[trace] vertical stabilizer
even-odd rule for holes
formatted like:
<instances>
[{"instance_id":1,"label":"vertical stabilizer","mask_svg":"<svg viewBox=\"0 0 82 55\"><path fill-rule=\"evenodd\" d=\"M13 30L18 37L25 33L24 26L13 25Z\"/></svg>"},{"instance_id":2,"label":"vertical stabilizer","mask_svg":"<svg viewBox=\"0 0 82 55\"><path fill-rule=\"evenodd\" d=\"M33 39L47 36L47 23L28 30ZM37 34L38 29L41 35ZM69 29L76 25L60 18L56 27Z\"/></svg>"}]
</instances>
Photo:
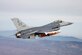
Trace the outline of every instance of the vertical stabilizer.
<instances>
[{"instance_id":1,"label":"vertical stabilizer","mask_svg":"<svg viewBox=\"0 0 82 55\"><path fill-rule=\"evenodd\" d=\"M12 20L17 29L17 31L19 31L30 28L29 26L28 26L20 20L17 18L13 18L10 20Z\"/></svg>"}]
</instances>

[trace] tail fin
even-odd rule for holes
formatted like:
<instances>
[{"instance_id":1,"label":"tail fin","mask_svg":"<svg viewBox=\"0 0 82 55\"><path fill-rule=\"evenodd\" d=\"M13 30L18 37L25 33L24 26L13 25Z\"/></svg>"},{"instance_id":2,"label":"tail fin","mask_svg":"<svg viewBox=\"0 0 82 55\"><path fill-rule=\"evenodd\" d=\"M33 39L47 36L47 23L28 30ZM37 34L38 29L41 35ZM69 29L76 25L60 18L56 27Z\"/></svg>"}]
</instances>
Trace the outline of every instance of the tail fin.
<instances>
[{"instance_id":1,"label":"tail fin","mask_svg":"<svg viewBox=\"0 0 82 55\"><path fill-rule=\"evenodd\" d=\"M10 20L12 20L17 29L17 31L19 31L30 28L29 26L28 26L20 20L17 18L13 18Z\"/></svg>"}]
</instances>

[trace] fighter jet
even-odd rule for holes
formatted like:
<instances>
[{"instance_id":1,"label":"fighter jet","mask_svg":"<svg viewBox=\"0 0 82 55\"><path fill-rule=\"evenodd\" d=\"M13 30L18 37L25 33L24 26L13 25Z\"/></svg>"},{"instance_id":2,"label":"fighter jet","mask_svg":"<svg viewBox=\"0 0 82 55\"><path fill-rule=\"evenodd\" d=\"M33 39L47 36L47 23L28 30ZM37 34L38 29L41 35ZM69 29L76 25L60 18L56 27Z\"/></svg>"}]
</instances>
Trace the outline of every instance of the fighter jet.
<instances>
[{"instance_id":1,"label":"fighter jet","mask_svg":"<svg viewBox=\"0 0 82 55\"><path fill-rule=\"evenodd\" d=\"M32 39L36 37L37 36L41 38L43 37L47 37L53 35L55 35L61 32L57 31L60 30L60 27L67 26L73 24L70 22L66 22L61 20L57 20L45 25L37 27L32 27L28 26L20 20L17 18L13 18L11 19L15 25L17 29L17 33L15 34L16 38L30 39Z\"/></svg>"}]
</instances>

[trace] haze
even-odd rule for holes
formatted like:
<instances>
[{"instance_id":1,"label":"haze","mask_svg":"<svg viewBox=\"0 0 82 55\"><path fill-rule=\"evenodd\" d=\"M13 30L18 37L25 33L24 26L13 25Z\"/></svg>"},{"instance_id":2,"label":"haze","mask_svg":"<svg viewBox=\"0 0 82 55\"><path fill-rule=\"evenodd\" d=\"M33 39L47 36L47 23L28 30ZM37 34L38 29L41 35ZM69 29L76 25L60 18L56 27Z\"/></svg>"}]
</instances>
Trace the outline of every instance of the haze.
<instances>
[{"instance_id":1,"label":"haze","mask_svg":"<svg viewBox=\"0 0 82 55\"><path fill-rule=\"evenodd\" d=\"M0 26L1 24L0 28L1 32L3 30L14 30L16 29L10 19L14 17L20 18L22 21L29 25L34 26L39 26L44 25L53 21L56 20L60 19L66 21L72 22L75 24L68 26L70 27L66 27L61 29L61 33L58 35L66 35L75 36L81 38L82 38L81 36L82 36L81 32L82 26L82 0L0 0Z\"/></svg>"}]
</instances>

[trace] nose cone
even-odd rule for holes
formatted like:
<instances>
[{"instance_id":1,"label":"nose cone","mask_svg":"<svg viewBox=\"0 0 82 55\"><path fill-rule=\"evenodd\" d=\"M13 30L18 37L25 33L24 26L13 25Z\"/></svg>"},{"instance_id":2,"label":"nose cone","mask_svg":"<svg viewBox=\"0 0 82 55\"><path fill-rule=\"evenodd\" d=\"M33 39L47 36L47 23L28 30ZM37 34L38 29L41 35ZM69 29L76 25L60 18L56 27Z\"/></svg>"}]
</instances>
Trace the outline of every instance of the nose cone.
<instances>
[{"instance_id":1,"label":"nose cone","mask_svg":"<svg viewBox=\"0 0 82 55\"><path fill-rule=\"evenodd\" d=\"M68 25L74 24L70 22L69 21Z\"/></svg>"},{"instance_id":2,"label":"nose cone","mask_svg":"<svg viewBox=\"0 0 82 55\"><path fill-rule=\"evenodd\" d=\"M67 26L73 24L72 22L68 22L62 21L60 24L60 26Z\"/></svg>"}]
</instances>

